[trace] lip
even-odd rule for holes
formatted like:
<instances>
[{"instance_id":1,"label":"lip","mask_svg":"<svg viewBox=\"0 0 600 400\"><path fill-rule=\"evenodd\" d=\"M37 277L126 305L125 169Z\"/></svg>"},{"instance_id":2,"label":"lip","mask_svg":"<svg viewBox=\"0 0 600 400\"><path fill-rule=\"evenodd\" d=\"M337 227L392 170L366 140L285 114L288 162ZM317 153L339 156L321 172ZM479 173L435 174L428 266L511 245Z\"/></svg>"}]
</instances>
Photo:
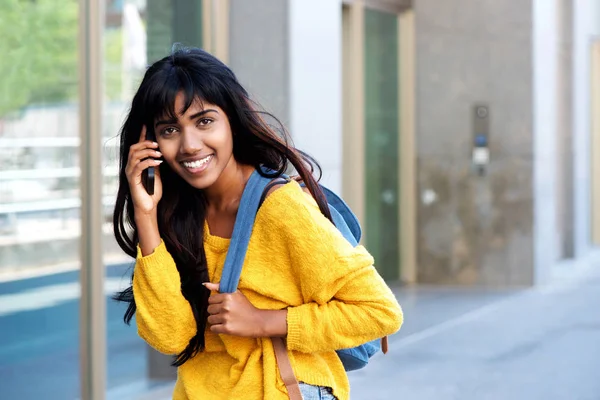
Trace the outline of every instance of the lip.
<instances>
[{"instance_id":1,"label":"lip","mask_svg":"<svg viewBox=\"0 0 600 400\"><path fill-rule=\"evenodd\" d=\"M178 159L177 162L181 163L186 162L192 162L201 160L209 156L214 156L213 152L208 154L191 157Z\"/></svg>"},{"instance_id":2,"label":"lip","mask_svg":"<svg viewBox=\"0 0 600 400\"><path fill-rule=\"evenodd\" d=\"M208 155L195 157L182 160L179 161L179 163L185 171L186 171L191 174L197 174L201 173L206 170L211 163L214 158L214 154L210 154ZM189 168L184 165L183 166L183 162L192 162L201 160L206 158L209 157L211 158L208 161L197 168Z\"/></svg>"}]
</instances>

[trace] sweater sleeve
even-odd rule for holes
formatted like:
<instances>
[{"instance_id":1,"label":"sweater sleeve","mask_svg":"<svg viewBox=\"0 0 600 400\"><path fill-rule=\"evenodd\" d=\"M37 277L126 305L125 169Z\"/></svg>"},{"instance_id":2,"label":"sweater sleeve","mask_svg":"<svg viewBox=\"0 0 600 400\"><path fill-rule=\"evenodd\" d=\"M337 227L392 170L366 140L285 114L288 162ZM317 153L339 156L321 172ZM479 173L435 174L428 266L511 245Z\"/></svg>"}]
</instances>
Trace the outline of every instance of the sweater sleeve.
<instances>
[{"instance_id":1,"label":"sweater sleeve","mask_svg":"<svg viewBox=\"0 0 600 400\"><path fill-rule=\"evenodd\" d=\"M350 348L399 331L403 321L402 310L391 290L376 270L372 256L361 246L353 247L321 212L312 198L301 191L286 190L289 195L270 196L266 201L272 200L271 207L274 226L279 221L277 228L287 244L292 266L304 299L304 304L288 308L287 320L288 326L287 344L289 349L309 353Z\"/></svg>"},{"instance_id":2,"label":"sweater sleeve","mask_svg":"<svg viewBox=\"0 0 600 400\"><path fill-rule=\"evenodd\" d=\"M174 261L163 241L150 255L143 257L139 248L134 271L133 286L133 291L137 309L136 318L138 333L149 345L158 351L167 354L178 354L186 348L191 338L195 335L197 330L194 316L189 302L182 296L180 278Z\"/></svg>"}]
</instances>

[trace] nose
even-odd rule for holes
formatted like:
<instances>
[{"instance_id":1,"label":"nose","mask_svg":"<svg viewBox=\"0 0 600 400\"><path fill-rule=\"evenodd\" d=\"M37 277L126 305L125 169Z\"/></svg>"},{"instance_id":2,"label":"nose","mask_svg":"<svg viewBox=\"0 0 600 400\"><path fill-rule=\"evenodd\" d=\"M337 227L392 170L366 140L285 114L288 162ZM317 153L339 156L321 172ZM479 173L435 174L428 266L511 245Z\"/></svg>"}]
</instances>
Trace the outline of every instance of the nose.
<instances>
[{"instance_id":1,"label":"nose","mask_svg":"<svg viewBox=\"0 0 600 400\"><path fill-rule=\"evenodd\" d=\"M197 153L202 150L203 146L202 140L196 135L188 130L184 130L181 135L180 149L179 150L181 154L186 155L192 155Z\"/></svg>"}]
</instances>

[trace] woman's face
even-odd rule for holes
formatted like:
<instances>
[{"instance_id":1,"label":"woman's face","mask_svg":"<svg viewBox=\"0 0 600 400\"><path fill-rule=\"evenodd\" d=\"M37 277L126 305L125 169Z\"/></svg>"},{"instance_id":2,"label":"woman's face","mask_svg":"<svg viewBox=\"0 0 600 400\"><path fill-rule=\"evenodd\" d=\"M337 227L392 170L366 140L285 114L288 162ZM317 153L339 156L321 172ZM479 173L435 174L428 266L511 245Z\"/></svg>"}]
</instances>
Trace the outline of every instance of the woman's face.
<instances>
[{"instance_id":1,"label":"woman's face","mask_svg":"<svg viewBox=\"0 0 600 400\"><path fill-rule=\"evenodd\" d=\"M160 118L155 121L155 130L157 142L164 159L169 166L174 171L193 187L199 189L206 189L214 184L228 165L235 162L233 158L233 139L228 117L222 109L215 105L206 102L194 101L184 114L178 116L178 120L171 120ZM183 93L179 93L175 99L175 111L183 109L185 99Z\"/></svg>"}]
</instances>

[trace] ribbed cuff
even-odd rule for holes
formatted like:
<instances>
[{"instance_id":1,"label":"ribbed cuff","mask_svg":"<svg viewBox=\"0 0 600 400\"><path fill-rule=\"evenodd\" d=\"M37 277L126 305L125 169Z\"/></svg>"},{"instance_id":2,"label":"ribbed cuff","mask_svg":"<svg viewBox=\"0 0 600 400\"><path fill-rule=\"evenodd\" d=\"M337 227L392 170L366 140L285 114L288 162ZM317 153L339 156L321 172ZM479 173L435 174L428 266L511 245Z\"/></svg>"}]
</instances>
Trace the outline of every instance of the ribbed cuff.
<instances>
[{"instance_id":1,"label":"ribbed cuff","mask_svg":"<svg viewBox=\"0 0 600 400\"><path fill-rule=\"evenodd\" d=\"M300 316L298 307L289 307L287 310L287 346L289 350L302 351L301 345L300 324Z\"/></svg>"},{"instance_id":2,"label":"ribbed cuff","mask_svg":"<svg viewBox=\"0 0 600 400\"><path fill-rule=\"evenodd\" d=\"M142 255L141 250L138 245L135 276L144 279L154 292L157 284L170 291L179 293L181 289L180 277L173 259L167 249L165 243L161 240L160 244L156 247L152 253L146 256Z\"/></svg>"},{"instance_id":3,"label":"ribbed cuff","mask_svg":"<svg viewBox=\"0 0 600 400\"><path fill-rule=\"evenodd\" d=\"M151 264L156 258L160 258L160 254L164 254L167 250L164 242L161 238L160 244L156 247L152 253L143 257L141 249L139 245L137 245L137 261L144 264Z\"/></svg>"}]
</instances>

